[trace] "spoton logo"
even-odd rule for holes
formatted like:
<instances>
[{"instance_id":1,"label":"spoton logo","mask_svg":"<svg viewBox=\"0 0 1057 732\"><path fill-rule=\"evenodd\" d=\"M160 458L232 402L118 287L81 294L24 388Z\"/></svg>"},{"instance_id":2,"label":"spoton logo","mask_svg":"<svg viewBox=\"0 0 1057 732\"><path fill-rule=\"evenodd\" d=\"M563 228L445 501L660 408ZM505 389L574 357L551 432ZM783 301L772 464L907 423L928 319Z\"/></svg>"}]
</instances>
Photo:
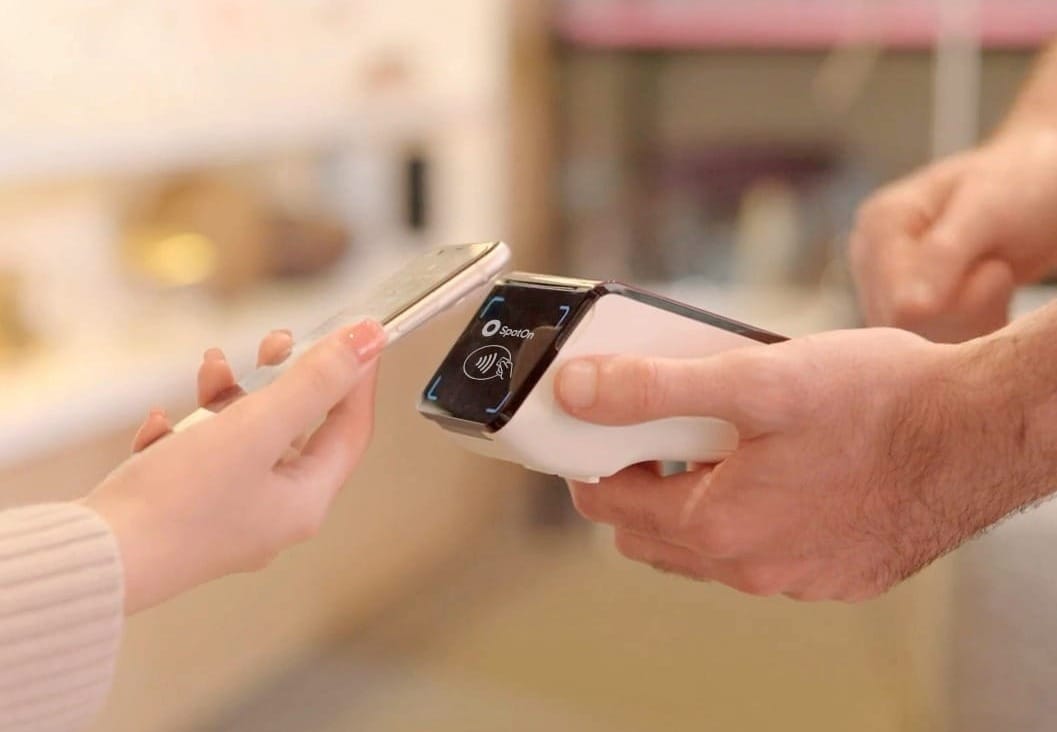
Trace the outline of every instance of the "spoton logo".
<instances>
[{"instance_id":1,"label":"spoton logo","mask_svg":"<svg viewBox=\"0 0 1057 732\"><path fill-rule=\"evenodd\" d=\"M514 329L503 325L501 321L494 319L485 323L481 332L484 337L492 337L498 334L504 337L515 337L527 340L532 340L535 336L535 332L527 328L521 329Z\"/></svg>"},{"instance_id":2,"label":"spoton logo","mask_svg":"<svg viewBox=\"0 0 1057 732\"><path fill-rule=\"evenodd\" d=\"M503 346L495 345L489 345L477 349L470 353L464 361L463 368L464 374L469 378L476 381L487 381L495 378L504 379L508 378L513 366L512 353Z\"/></svg>"}]
</instances>

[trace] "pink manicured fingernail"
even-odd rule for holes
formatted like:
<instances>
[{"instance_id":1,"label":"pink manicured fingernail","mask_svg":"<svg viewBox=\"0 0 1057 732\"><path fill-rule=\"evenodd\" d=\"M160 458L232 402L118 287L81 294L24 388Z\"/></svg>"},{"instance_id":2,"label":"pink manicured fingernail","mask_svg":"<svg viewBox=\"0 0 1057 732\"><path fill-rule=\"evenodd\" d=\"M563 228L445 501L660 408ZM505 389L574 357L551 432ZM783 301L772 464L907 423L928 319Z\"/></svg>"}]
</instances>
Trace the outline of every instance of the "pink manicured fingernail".
<instances>
[{"instance_id":1,"label":"pink manicured fingernail","mask_svg":"<svg viewBox=\"0 0 1057 732\"><path fill-rule=\"evenodd\" d=\"M566 405L575 409L587 409L594 405L597 399L598 379L598 367L593 361L580 360L571 362L564 366L559 374L558 385L559 396Z\"/></svg>"},{"instance_id":2,"label":"pink manicured fingernail","mask_svg":"<svg viewBox=\"0 0 1057 732\"><path fill-rule=\"evenodd\" d=\"M154 408L149 411L148 417L151 418L158 417L162 418L166 418L167 414L165 410L160 408Z\"/></svg>"},{"instance_id":3,"label":"pink manicured fingernail","mask_svg":"<svg viewBox=\"0 0 1057 732\"><path fill-rule=\"evenodd\" d=\"M280 364L286 361L292 355L293 349L293 336L291 331L287 329L278 329L272 331L269 335L270 338L282 337L288 341L288 345L278 354L275 357L275 362Z\"/></svg>"},{"instance_id":4,"label":"pink manicured fingernail","mask_svg":"<svg viewBox=\"0 0 1057 732\"><path fill-rule=\"evenodd\" d=\"M213 348L206 350L203 357L205 361L218 362L222 362L226 360L224 353L218 348Z\"/></svg>"},{"instance_id":5,"label":"pink manicured fingernail","mask_svg":"<svg viewBox=\"0 0 1057 732\"><path fill-rule=\"evenodd\" d=\"M367 362L378 356L382 351L387 343L388 337L381 325L374 321L364 321L344 332L343 337L352 347L358 359L362 362Z\"/></svg>"}]
</instances>

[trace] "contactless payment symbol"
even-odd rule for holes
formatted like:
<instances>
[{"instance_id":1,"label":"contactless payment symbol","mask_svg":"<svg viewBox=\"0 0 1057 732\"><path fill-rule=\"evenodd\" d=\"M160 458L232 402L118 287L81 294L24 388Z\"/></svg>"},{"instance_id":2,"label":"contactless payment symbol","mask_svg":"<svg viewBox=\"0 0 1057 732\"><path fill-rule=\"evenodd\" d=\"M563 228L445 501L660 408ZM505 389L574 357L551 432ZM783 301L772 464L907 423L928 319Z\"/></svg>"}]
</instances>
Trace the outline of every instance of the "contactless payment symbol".
<instances>
[{"instance_id":1,"label":"contactless payment symbol","mask_svg":"<svg viewBox=\"0 0 1057 732\"><path fill-rule=\"evenodd\" d=\"M502 379L507 379L513 367L512 353L506 348L498 345L488 345L475 350L468 355L463 364L463 372L469 378L476 381L486 381L497 378Z\"/></svg>"}]
</instances>

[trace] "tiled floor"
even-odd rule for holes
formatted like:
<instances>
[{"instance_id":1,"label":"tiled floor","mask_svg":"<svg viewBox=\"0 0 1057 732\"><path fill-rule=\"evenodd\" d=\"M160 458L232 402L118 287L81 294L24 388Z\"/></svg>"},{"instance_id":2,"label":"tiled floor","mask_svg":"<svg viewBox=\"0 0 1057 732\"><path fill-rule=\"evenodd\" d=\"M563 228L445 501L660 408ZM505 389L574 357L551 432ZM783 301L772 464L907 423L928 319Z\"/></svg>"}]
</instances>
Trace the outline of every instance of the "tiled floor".
<instances>
[{"instance_id":1,"label":"tiled floor","mask_svg":"<svg viewBox=\"0 0 1057 732\"><path fill-rule=\"evenodd\" d=\"M897 732L937 729L918 685L905 627L908 590L867 607L805 606L786 601L742 598L724 589L662 576L619 560L604 543L583 535L572 539L500 543L373 626L328 647L226 715L195 732L366 732L520 730L595 732L743 730Z\"/></svg>"}]
</instances>

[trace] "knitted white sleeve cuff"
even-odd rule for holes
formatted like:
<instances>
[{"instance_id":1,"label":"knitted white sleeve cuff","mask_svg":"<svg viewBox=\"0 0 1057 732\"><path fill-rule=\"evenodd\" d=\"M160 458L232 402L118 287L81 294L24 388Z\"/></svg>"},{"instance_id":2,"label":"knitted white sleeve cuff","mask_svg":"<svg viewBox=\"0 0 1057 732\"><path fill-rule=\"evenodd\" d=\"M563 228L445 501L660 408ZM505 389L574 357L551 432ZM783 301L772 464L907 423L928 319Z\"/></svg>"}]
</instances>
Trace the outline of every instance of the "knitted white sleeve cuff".
<instances>
[{"instance_id":1,"label":"knitted white sleeve cuff","mask_svg":"<svg viewBox=\"0 0 1057 732\"><path fill-rule=\"evenodd\" d=\"M109 691L123 627L124 611L123 569L116 540L104 520L89 508L73 503L40 505L0 512L0 732L67 732L84 728L99 712Z\"/></svg>"}]
</instances>

